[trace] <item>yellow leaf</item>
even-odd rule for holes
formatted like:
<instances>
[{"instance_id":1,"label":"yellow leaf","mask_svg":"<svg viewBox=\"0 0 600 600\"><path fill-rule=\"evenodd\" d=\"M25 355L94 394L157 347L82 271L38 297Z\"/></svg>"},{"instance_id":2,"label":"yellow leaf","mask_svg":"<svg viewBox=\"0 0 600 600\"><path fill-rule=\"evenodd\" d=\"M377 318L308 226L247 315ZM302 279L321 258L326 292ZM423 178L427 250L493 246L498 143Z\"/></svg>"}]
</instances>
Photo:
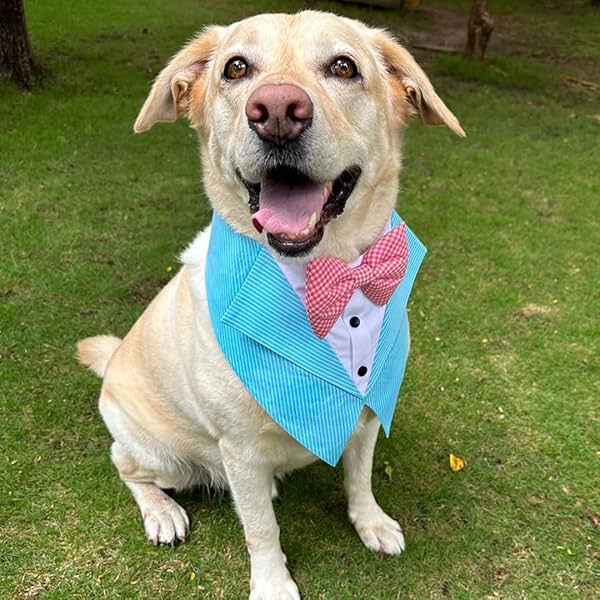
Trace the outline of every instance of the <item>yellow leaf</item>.
<instances>
[{"instance_id":1,"label":"yellow leaf","mask_svg":"<svg viewBox=\"0 0 600 600\"><path fill-rule=\"evenodd\" d=\"M461 470L465 467L466 461L460 457L457 456L450 452L449 459L449 463L450 467L453 472L457 472Z\"/></svg>"},{"instance_id":2,"label":"yellow leaf","mask_svg":"<svg viewBox=\"0 0 600 600\"><path fill-rule=\"evenodd\" d=\"M196 579L196 574L195 572L191 572L190 575L190 580L193 581Z\"/></svg>"},{"instance_id":3,"label":"yellow leaf","mask_svg":"<svg viewBox=\"0 0 600 600\"><path fill-rule=\"evenodd\" d=\"M393 472L393 468L391 465L388 461L384 461L384 471L385 475L389 478L390 482L392 479Z\"/></svg>"}]
</instances>

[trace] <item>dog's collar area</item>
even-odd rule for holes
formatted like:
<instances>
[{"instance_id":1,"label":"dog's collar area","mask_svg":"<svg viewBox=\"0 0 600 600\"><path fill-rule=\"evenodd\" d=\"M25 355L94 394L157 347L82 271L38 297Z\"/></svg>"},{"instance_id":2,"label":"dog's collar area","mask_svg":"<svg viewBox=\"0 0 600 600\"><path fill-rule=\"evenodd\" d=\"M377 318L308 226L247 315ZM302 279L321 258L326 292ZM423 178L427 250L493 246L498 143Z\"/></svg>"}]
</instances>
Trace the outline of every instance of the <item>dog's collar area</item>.
<instances>
[{"instance_id":1,"label":"dog's collar area","mask_svg":"<svg viewBox=\"0 0 600 600\"><path fill-rule=\"evenodd\" d=\"M308 254L323 238L324 228L329 222L343 213L347 202L362 172L360 166L353 166L344 170L330 185L331 190L324 202L319 215L315 215L315 220L312 233L309 229L307 236L300 239L292 239L272 233L267 231L267 240L270 246L283 256L298 257ZM237 169L236 173L248 192L248 203L251 216L255 214L261 209L261 183L252 183L245 179ZM291 185L310 181L307 176L297 170L289 168L272 169L267 175L268 178L287 182ZM254 221L255 227L262 234L262 226Z\"/></svg>"}]
</instances>

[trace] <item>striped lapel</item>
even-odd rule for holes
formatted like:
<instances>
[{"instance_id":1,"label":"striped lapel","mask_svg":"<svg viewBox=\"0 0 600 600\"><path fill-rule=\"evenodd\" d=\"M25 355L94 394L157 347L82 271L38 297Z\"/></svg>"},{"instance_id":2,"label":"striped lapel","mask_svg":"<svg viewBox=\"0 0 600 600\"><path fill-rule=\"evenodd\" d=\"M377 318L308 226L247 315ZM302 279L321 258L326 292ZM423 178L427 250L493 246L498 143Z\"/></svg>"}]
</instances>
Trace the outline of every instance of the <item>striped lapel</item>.
<instances>
[{"instance_id":1,"label":"striped lapel","mask_svg":"<svg viewBox=\"0 0 600 600\"><path fill-rule=\"evenodd\" d=\"M223 323L239 331L317 377L359 398L363 397L353 382L326 340L318 338L311 329L306 314L305 308L275 261L266 249L261 249L245 280L222 317Z\"/></svg>"},{"instance_id":2,"label":"striped lapel","mask_svg":"<svg viewBox=\"0 0 600 600\"><path fill-rule=\"evenodd\" d=\"M408 263L405 275L389 301L386 308L371 374L365 395L368 396L378 379L388 356L391 352L398 335L402 329L400 325L406 317L406 309L409 296L419 268L427 251L425 247L410 229L406 225L406 233L408 241ZM401 217L394 210L391 224L392 228L402 223Z\"/></svg>"}]
</instances>

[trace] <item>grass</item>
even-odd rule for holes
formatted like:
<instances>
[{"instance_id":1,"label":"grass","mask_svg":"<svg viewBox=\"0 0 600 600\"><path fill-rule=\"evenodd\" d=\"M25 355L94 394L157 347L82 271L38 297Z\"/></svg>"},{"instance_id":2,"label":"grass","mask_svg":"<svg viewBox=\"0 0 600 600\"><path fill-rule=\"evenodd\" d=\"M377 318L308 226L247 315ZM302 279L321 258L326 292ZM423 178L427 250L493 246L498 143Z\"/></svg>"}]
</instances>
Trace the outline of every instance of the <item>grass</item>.
<instances>
[{"instance_id":1,"label":"grass","mask_svg":"<svg viewBox=\"0 0 600 600\"><path fill-rule=\"evenodd\" d=\"M306 599L466 598L598 598L598 529L591 521L600 511L598 494L599 300L599 224L598 96L573 91L560 84L567 64L496 54L486 66L471 68L455 57L436 59L422 55L439 91L460 118L469 136L464 141L414 122L408 130L399 209L430 250L410 303L413 349L390 440L379 440L373 486L382 506L402 521L408 540L407 553L396 559L382 559L363 548L345 516L340 470L317 464L288 478L276 509L291 570ZM182 122L133 137L130 129L153 76L184 39L204 22L226 22L282 4L255 1L251 10L231 1L208 8L193 1L124 3L108 0L100 7L82 2L27 3L33 47L50 74L44 84L26 96L0 82L0 336L0 490L0 598L244 598L247 594L247 559L242 533L228 499L189 494L178 497L194 519L192 537L177 550L146 545L137 509L109 462L109 437L95 408L99 382L73 362L74 342L81 337L107 331L123 335L176 268L176 255L210 218L202 191L194 135ZM499 2L498 12L536 31L551 31L578 41L565 60L600 56L590 37L591 10L576 2L566 18L535 3ZM330 3L311 3L398 30L420 27L420 17ZM466 458L467 467L455 475L447 466L450 451ZM288 0L284 6L296 11L302 4Z\"/></svg>"},{"instance_id":2,"label":"grass","mask_svg":"<svg viewBox=\"0 0 600 600\"><path fill-rule=\"evenodd\" d=\"M556 82L549 71L542 67L525 64L521 61L512 59L505 56L490 53L484 62L478 61L467 61L461 56L457 54L441 54L438 58L436 66L440 73L451 76L456 79L484 84L491 87L495 86L517 90L523 89L536 91L541 88L545 88Z\"/></svg>"}]
</instances>

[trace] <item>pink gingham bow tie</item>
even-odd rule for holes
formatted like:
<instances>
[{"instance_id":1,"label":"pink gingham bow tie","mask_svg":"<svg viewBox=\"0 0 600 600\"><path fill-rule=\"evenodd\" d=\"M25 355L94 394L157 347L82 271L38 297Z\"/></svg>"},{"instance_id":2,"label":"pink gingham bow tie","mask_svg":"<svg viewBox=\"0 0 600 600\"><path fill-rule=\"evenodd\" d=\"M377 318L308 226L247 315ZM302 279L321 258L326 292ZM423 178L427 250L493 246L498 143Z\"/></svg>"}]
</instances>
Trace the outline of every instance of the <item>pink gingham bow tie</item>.
<instances>
[{"instance_id":1,"label":"pink gingham bow tie","mask_svg":"<svg viewBox=\"0 0 600 600\"><path fill-rule=\"evenodd\" d=\"M371 301L378 305L386 304L404 276L408 260L408 245L404 223L388 232L364 254L361 264L354 268L349 267L345 262L337 258L315 258L308 263L306 273L306 293L305 302L309 321L316 335L320 338L325 337L342 313L354 292L360 288Z\"/></svg>"}]
</instances>

